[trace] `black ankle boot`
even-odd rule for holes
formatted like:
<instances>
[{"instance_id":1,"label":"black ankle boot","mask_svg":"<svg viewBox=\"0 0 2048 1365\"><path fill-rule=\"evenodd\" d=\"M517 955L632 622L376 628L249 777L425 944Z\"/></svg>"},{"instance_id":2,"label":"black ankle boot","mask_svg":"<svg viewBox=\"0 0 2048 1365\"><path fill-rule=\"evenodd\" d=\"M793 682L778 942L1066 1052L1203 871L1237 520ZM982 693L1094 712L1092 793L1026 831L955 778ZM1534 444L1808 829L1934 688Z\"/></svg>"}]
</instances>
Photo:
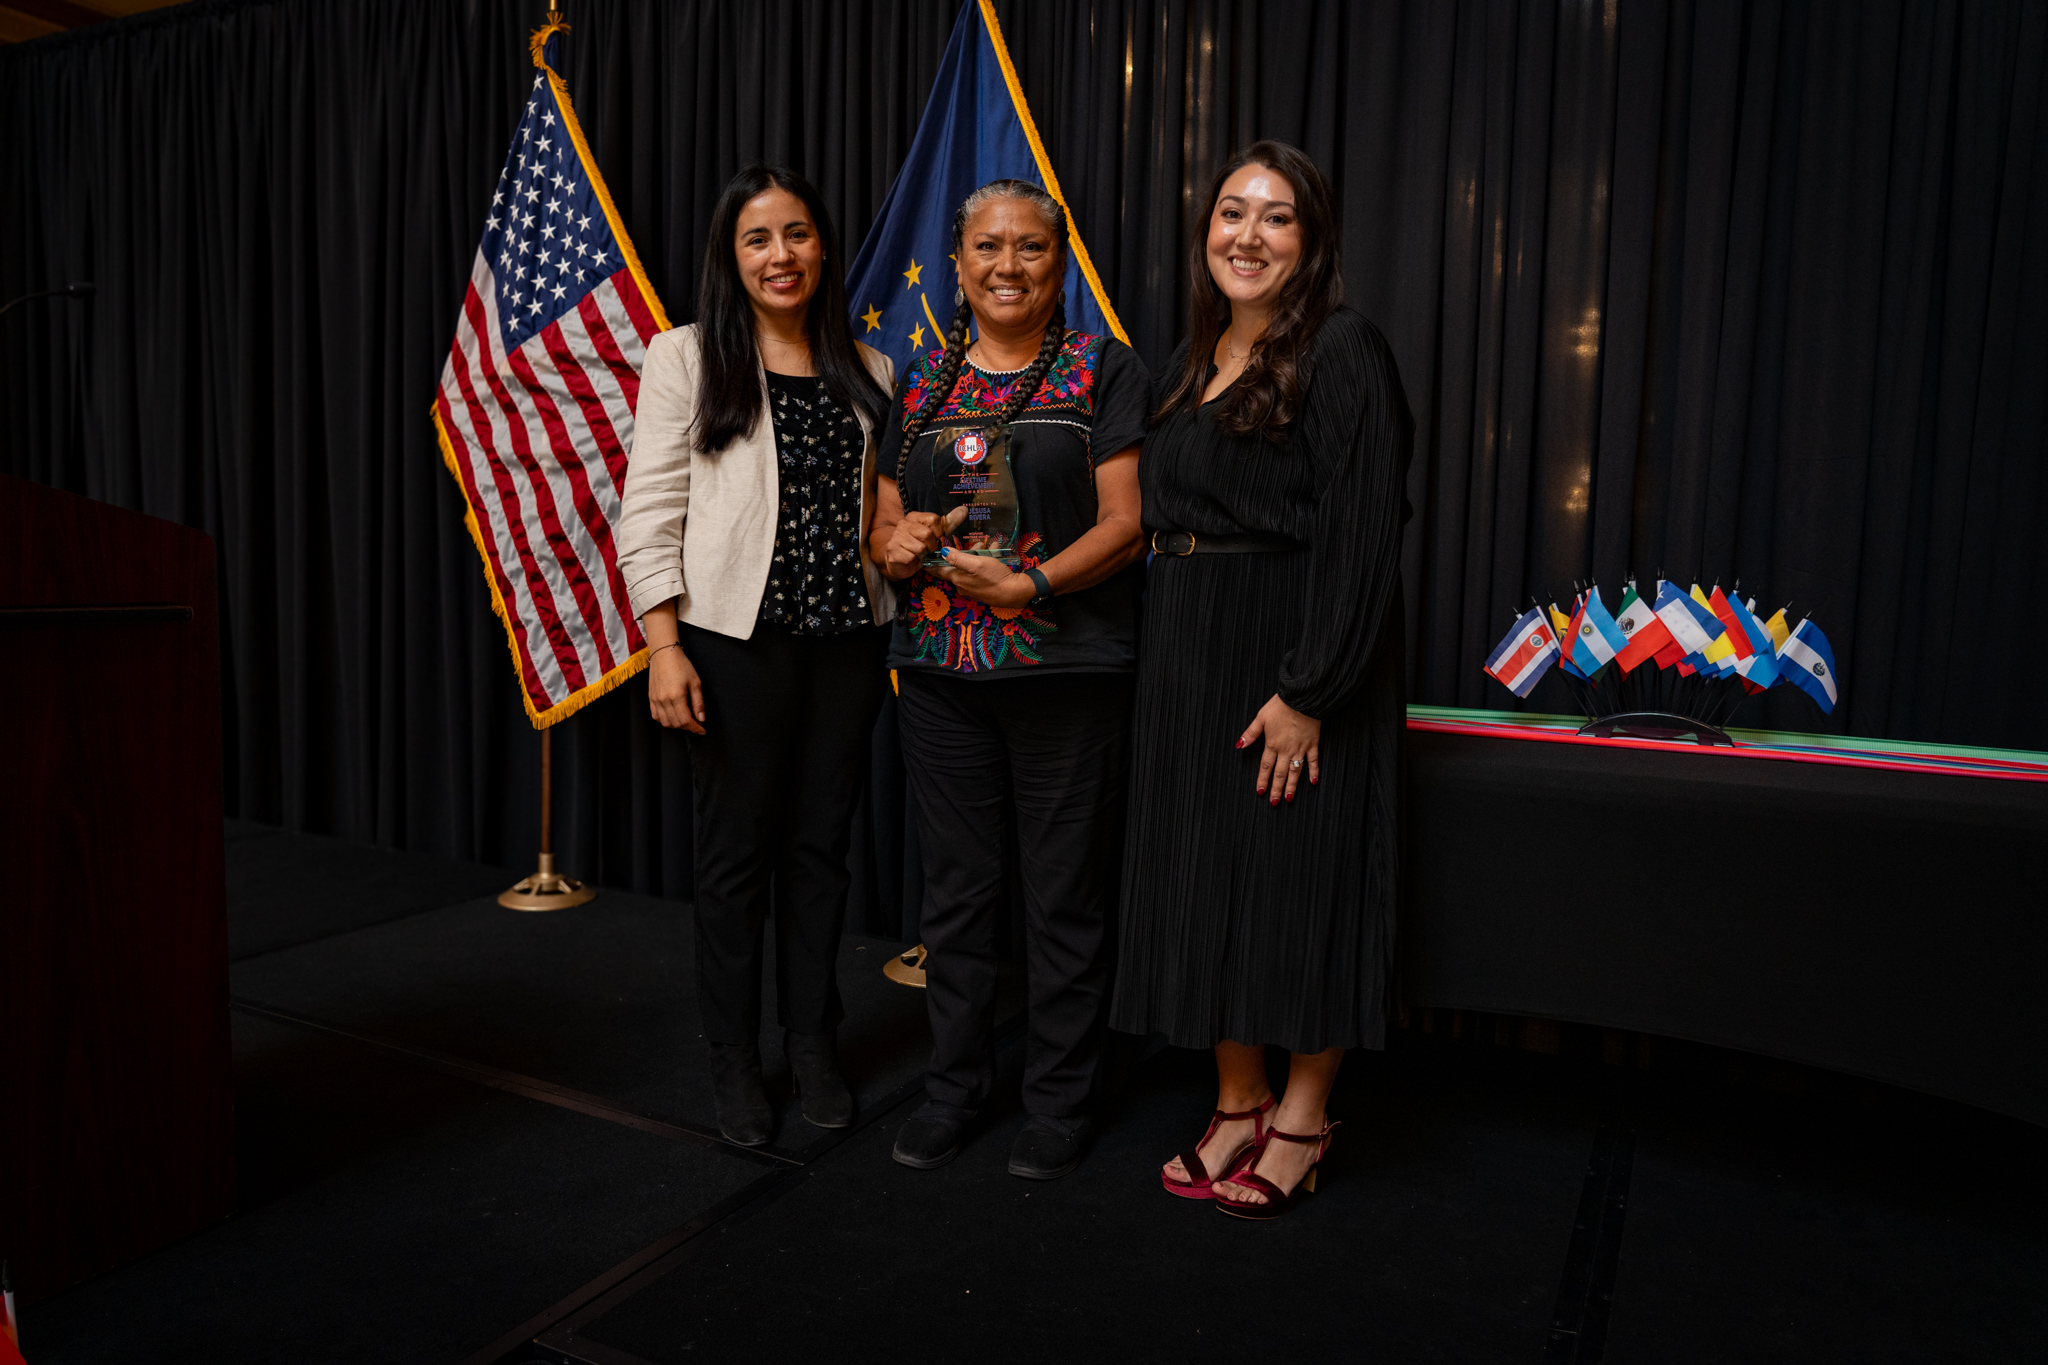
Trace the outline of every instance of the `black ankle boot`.
<instances>
[{"instance_id":1,"label":"black ankle boot","mask_svg":"<svg viewBox=\"0 0 2048 1365\"><path fill-rule=\"evenodd\" d=\"M766 1144L771 1134L774 1116L763 1087L760 1055L757 1045L714 1044L711 1048L715 1101L719 1129L729 1141L748 1147Z\"/></svg>"},{"instance_id":2,"label":"black ankle boot","mask_svg":"<svg viewBox=\"0 0 2048 1365\"><path fill-rule=\"evenodd\" d=\"M851 1125L855 1111L854 1101L836 1060L836 1030L813 1034L785 1030L785 1050L802 1105L802 1112L806 1120L820 1127L843 1128Z\"/></svg>"}]
</instances>

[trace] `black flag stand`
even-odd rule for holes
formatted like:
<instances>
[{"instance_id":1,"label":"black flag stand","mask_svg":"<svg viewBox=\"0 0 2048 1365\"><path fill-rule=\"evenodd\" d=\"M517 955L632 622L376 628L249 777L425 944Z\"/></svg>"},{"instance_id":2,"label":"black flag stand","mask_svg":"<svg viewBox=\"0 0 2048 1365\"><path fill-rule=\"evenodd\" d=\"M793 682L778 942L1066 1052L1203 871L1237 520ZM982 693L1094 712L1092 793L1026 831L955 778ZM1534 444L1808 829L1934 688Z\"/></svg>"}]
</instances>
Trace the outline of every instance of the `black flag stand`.
<instances>
[{"instance_id":1,"label":"black flag stand","mask_svg":"<svg viewBox=\"0 0 2048 1365\"><path fill-rule=\"evenodd\" d=\"M517 883L497 898L502 906L519 911L547 911L584 904L596 898L596 890L556 873L552 848L552 727L541 731L540 849L537 872Z\"/></svg>"}]
</instances>

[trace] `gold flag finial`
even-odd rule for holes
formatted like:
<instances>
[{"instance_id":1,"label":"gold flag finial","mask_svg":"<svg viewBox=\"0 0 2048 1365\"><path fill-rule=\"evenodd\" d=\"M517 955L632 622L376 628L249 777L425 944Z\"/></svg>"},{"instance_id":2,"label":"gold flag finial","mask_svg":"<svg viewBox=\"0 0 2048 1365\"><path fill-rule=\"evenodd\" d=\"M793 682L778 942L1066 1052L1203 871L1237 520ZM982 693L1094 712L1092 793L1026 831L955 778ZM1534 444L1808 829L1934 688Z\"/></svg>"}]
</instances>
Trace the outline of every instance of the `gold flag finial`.
<instances>
[{"instance_id":1,"label":"gold flag finial","mask_svg":"<svg viewBox=\"0 0 2048 1365\"><path fill-rule=\"evenodd\" d=\"M557 0L550 0L546 21L543 27L534 32L530 40L530 49L533 62L536 68L546 68L544 53L547 40L555 34L567 32L571 29L564 19Z\"/></svg>"}]
</instances>

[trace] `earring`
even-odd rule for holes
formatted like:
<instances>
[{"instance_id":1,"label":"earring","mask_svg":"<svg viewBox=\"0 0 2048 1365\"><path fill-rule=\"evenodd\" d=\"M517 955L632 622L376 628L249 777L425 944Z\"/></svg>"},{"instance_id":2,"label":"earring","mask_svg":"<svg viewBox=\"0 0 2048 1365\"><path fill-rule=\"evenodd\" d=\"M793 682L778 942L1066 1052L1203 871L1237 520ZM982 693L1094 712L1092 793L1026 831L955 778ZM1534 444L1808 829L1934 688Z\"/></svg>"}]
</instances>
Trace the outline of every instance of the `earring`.
<instances>
[{"instance_id":1,"label":"earring","mask_svg":"<svg viewBox=\"0 0 2048 1365\"><path fill-rule=\"evenodd\" d=\"M954 303L957 308L964 304L964 288L956 285Z\"/></svg>"}]
</instances>

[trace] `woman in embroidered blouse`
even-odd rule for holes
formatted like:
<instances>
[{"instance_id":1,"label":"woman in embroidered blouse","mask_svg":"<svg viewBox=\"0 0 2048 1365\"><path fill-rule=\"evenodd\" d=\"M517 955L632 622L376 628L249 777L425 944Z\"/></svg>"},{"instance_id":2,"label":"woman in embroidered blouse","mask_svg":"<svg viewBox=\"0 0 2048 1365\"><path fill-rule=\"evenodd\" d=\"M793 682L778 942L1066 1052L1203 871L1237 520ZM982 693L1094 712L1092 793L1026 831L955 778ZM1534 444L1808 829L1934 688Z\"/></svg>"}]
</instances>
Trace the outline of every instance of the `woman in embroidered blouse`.
<instances>
[{"instance_id":1,"label":"woman in embroidered blouse","mask_svg":"<svg viewBox=\"0 0 2048 1365\"><path fill-rule=\"evenodd\" d=\"M691 733L696 971L719 1125L732 1142L765 1144L774 1127L759 1054L764 932L773 880L778 1014L806 1120L826 1127L847 1127L855 1107L836 1060L836 1024L843 1015L835 970L849 880L846 863L854 805L865 786L871 734L880 705L890 593L862 548L874 504L875 430L887 400L891 363L851 336L837 235L814 187L785 168L754 165L738 173L715 205L699 289L699 322L655 337L645 362L618 539L620 569L649 643L649 708L659 724Z\"/></svg>"},{"instance_id":2,"label":"woman in embroidered blouse","mask_svg":"<svg viewBox=\"0 0 2048 1365\"><path fill-rule=\"evenodd\" d=\"M894 1158L919 1169L947 1162L992 1089L998 910L1004 894L1005 804L1012 805L1022 874L1028 986L1028 1030L1023 1088L1027 1120L1010 1153L1011 1174L1048 1180L1074 1169L1093 1127L1087 1117L1106 981L1105 926L1116 888L1141 549L1137 468L1149 379L1134 353L1118 341L1066 329L1067 220L1063 206L1036 185L1007 179L977 189L954 217L958 309L943 349L913 361L887 417L871 551L885 574L904 586L888 659L899 675L899 713L905 762L917 809L925 882L921 924L933 1045L924 1104L900 1131ZM938 430L1007 425L1019 507L1021 571L997 559L952 552L943 568L921 567L943 544L939 467Z\"/></svg>"}]
</instances>

